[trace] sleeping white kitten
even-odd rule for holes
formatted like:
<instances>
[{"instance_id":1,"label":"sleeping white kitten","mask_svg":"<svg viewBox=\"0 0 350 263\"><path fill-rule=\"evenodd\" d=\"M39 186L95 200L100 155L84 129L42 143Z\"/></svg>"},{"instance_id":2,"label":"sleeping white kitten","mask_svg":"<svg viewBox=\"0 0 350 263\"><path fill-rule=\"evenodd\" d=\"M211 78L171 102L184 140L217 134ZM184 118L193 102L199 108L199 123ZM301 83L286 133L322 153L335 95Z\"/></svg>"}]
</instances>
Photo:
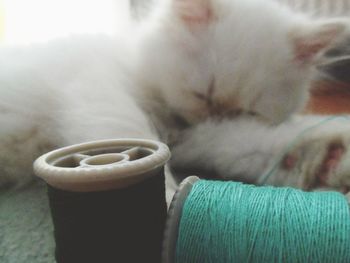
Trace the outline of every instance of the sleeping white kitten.
<instances>
[{"instance_id":1,"label":"sleeping white kitten","mask_svg":"<svg viewBox=\"0 0 350 263\"><path fill-rule=\"evenodd\" d=\"M274 185L290 185L308 189L320 187L332 187L344 192L350 185L350 122L337 119L303 132L321 121L320 117L293 116L303 108L308 98L309 87L317 65L322 59L322 53L345 35L350 22L344 19L321 20L315 21L294 13L269 0L170 0L161 2L146 20L136 25L131 23L123 35L112 38L104 36L73 37L27 48L9 48L0 50L0 179L2 186L12 183L23 184L30 179L32 161L42 153L56 147L98 139L132 137L157 139L169 144L172 151L172 165L175 170L214 175L223 178L258 183L263 181Z\"/></svg>"}]
</instances>

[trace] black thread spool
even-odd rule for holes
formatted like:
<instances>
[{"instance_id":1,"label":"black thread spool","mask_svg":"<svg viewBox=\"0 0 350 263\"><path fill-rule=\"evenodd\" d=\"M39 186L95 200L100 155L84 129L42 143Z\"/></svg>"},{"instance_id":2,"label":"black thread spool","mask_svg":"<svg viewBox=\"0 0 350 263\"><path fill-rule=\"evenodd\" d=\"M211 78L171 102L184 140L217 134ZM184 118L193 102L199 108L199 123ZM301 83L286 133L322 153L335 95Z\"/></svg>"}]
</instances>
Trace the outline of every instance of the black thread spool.
<instances>
[{"instance_id":1,"label":"black thread spool","mask_svg":"<svg viewBox=\"0 0 350 263\"><path fill-rule=\"evenodd\" d=\"M34 164L35 174L47 182L50 205L55 230L56 252L56 259L58 263L115 262L161 262L161 246L166 215L164 165L171 156L167 146L156 141L132 139L112 140L99 141L75 145L56 150L39 157Z\"/></svg>"}]
</instances>

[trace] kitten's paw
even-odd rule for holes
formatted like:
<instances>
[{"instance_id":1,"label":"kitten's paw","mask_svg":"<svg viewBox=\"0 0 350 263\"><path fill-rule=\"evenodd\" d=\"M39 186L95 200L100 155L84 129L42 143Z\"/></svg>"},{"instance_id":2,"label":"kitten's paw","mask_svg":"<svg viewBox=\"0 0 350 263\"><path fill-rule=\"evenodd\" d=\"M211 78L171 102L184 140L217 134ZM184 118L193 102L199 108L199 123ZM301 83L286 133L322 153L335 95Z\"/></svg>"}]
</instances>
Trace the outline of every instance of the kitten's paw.
<instances>
[{"instance_id":1,"label":"kitten's paw","mask_svg":"<svg viewBox=\"0 0 350 263\"><path fill-rule=\"evenodd\" d=\"M346 150L345 146L340 143L338 143L334 142L334 143L329 144L325 155L318 169L315 174L315 178L316 184L322 186L326 186L330 183L327 182L330 180L330 176L335 173L338 167L343 159L343 156Z\"/></svg>"},{"instance_id":2,"label":"kitten's paw","mask_svg":"<svg viewBox=\"0 0 350 263\"><path fill-rule=\"evenodd\" d=\"M290 150L285 154L280 165L280 169L287 174L288 177L298 177L298 185L303 188L309 190L317 188L333 188L345 193L350 191L350 127L346 127L346 129L334 129L332 128L327 131L312 133L306 136Z\"/></svg>"}]
</instances>

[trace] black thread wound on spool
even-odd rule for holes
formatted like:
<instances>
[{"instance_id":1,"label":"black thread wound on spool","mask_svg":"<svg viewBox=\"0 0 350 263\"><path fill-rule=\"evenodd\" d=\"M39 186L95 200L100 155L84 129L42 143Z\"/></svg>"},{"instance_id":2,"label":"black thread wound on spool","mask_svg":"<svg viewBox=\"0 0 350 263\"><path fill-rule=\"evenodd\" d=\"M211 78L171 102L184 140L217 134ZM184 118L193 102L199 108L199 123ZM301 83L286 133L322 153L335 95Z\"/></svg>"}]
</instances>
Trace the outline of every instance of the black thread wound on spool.
<instances>
[{"instance_id":1,"label":"black thread wound on spool","mask_svg":"<svg viewBox=\"0 0 350 263\"><path fill-rule=\"evenodd\" d=\"M57 189L48 185L48 193L55 232L56 250L56 259L58 263L85 263L94 262L98 263L121 262L152 262L156 263L161 261L161 246L167 209L165 199L165 191L164 168L157 175L122 189L98 192L70 192Z\"/></svg>"}]
</instances>

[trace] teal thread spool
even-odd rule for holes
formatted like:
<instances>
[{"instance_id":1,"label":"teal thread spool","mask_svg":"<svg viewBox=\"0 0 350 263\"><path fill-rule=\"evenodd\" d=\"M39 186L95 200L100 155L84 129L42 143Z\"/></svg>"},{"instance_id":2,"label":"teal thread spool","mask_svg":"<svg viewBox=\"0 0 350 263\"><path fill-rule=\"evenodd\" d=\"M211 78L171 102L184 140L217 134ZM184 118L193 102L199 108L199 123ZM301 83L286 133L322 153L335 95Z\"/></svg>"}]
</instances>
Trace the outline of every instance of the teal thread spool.
<instances>
[{"instance_id":1,"label":"teal thread spool","mask_svg":"<svg viewBox=\"0 0 350 263\"><path fill-rule=\"evenodd\" d=\"M350 262L350 214L348 202L342 194L334 192L320 192L308 193L289 188L259 187L230 182L206 181L191 177L185 180L176 194L168 214L168 218L163 246L163 263L213 262L217 263L232 262L270 262Z\"/></svg>"}]
</instances>

